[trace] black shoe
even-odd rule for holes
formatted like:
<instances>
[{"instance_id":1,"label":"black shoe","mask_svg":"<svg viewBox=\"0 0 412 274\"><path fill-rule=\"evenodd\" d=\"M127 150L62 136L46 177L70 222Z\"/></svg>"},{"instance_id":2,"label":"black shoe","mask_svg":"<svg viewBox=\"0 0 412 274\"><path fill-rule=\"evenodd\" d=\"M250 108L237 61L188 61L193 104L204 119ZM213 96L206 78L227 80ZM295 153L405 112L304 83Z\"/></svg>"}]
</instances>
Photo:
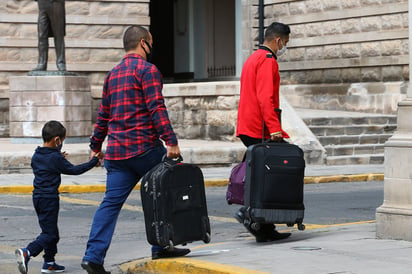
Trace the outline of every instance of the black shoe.
<instances>
[{"instance_id":1,"label":"black shoe","mask_svg":"<svg viewBox=\"0 0 412 274\"><path fill-rule=\"evenodd\" d=\"M260 243L261 242L270 242L285 239L291 236L291 233L280 233L276 231L275 232L273 235L260 235L256 236L256 242Z\"/></svg>"},{"instance_id":2,"label":"black shoe","mask_svg":"<svg viewBox=\"0 0 412 274\"><path fill-rule=\"evenodd\" d=\"M291 236L291 233L280 233L276 230L274 225L272 224L264 224L259 231L258 235L256 235L256 242L268 242L285 239Z\"/></svg>"},{"instance_id":3,"label":"black shoe","mask_svg":"<svg viewBox=\"0 0 412 274\"><path fill-rule=\"evenodd\" d=\"M255 231L251 230L255 233L251 233L256 237L256 242L268 242L285 239L291 236L291 233L279 233L276 229L276 227L272 224L260 224L260 225Z\"/></svg>"},{"instance_id":4,"label":"black shoe","mask_svg":"<svg viewBox=\"0 0 412 274\"><path fill-rule=\"evenodd\" d=\"M105 270L103 266L103 265L96 264L88 261L83 260L81 264L81 267L89 273L87 274L110 274L110 272Z\"/></svg>"},{"instance_id":5,"label":"black shoe","mask_svg":"<svg viewBox=\"0 0 412 274\"><path fill-rule=\"evenodd\" d=\"M166 249L159 251L152 251L152 258L153 260L162 258L166 258L179 257L187 255L189 252L190 254L190 249L184 249L174 248L171 250Z\"/></svg>"},{"instance_id":6,"label":"black shoe","mask_svg":"<svg viewBox=\"0 0 412 274\"><path fill-rule=\"evenodd\" d=\"M235 217L238 222L243 224L245 219L245 212L244 214L245 208L243 207L241 207L236 213L234 217Z\"/></svg>"},{"instance_id":7,"label":"black shoe","mask_svg":"<svg viewBox=\"0 0 412 274\"><path fill-rule=\"evenodd\" d=\"M281 233L275 230L274 230L270 233L272 234L266 235L268 236L266 237L272 241L285 239L291 236L291 233Z\"/></svg>"}]
</instances>

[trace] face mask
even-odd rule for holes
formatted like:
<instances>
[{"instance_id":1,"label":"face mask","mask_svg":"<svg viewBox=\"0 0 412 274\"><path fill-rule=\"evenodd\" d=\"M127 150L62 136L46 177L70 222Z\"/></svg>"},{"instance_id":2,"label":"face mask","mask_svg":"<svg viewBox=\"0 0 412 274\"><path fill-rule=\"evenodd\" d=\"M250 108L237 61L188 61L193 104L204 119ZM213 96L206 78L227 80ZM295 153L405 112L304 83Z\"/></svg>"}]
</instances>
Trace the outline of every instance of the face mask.
<instances>
[{"instance_id":1,"label":"face mask","mask_svg":"<svg viewBox=\"0 0 412 274\"><path fill-rule=\"evenodd\" d=\"M56 147L60 152L61 150L63 145L64 144L60 141L60 137L59 139L56 139ZM59 140L60 142L59 146L58 144L57 146L57 140Z\"/></svg>"},{"instance_id":2,"label":"face mask","mask_svg":"<svg viewBox=\"0 0 412 274\"><path fill-rule=\"evenodd\" d=\"M287 46L285 45L283 45L283 41L281 40L280 39L282 47L279 51L279 48L276 55L279 56L283 55L286 51L287 50Z\"/></svg>"},{"instance_id":3,"label":"face mask","mask_svg":"<svg viewBox=\"0 0 412 274\"><path fill-rule=\"evenodd\" d=\"M144 41L145 43L149 49L149 52L146 51L144 47L143 48L144 51L146 55L146 59L149 63L150 62L152 58L152 54L153 52L152 48L149 43L145 40Z\"/></svg>"}]
</instances>

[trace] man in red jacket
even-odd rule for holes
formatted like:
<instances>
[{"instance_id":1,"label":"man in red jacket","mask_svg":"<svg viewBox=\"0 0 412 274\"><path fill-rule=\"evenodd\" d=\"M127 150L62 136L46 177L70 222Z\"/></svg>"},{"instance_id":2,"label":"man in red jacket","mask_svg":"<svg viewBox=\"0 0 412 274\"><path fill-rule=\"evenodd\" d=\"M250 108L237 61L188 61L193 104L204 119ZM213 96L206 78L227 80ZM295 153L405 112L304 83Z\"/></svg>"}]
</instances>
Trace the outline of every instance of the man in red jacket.
<instances>
[{"instance_id":1,"label":"man in red jacket","mask_svg":"<svg viewBox=\"0 0 412 274\"><path fill-rule=\"evenodd\" d=\"M280 112L275 111L279 106L279 90L280 78L277 57L281 55L286 51L289 38L290 30L289 26L278 22L275 22L266 28L264 42L246 61L243 66L241 77L241 85L237 124L237 135L246 147L261 142L262 136L266 139L270 139L277 142L281 141L285 138L289 138L288 134L282 130L280 119ZM280 233L276 231L274 224L262 224L259 230L252 230L247 226L248 230L255 236L257 242L263 242L283 239L289 237L291 233ZM239 222L243 223L244 215L244 208L241 208L235 216Z\"/></svg>"}]
</instances>

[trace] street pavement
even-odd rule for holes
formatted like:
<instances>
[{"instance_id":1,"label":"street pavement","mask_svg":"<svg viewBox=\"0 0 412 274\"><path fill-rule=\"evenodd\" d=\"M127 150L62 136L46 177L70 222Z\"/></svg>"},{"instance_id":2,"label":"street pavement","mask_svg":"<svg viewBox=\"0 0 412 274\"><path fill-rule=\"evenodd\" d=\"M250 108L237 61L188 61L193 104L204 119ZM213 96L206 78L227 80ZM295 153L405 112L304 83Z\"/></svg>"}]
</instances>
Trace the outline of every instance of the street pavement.
<instances>
[{"instance_id":1,"label":"street pavement","mask_svg":"<svg viewBox=\"0 0 412 274\"><path fill-rule=\"evenodd\" d=\"M279 230L293 232L291 237L285 240L268 243L256 243L253 237L246 233L245 237L229 237L206 244L198 241L187 245L192 251L187 257L175 259L164 259L152 261L148 256L147 249L134 249L127 257L119 258L116 254L116 246L111 252L107 264L115 267L111 267L112 273L297 273L317 273L357 273L361 274L378 273L412 273L412 242L376 238L375 221L366 220L361 222L329 225L306 224L306 231L299 231L295 228L278 226ZM305 173L306 177L305 183L313 183L383 180L384 165L330 166L307 166ZM96 168L87 173L79 176L62 176L62 186L67 186L66 192L70 193L94 191L104 191L105 173L104 168ZM31 191L32 175L26 172L22 174L0 174L0 194L10 197L15 193L27 193ZM204 173L206 185L211 185L225 187L230 173L231 166L215 167L206 166L201 168ZM29 145L15 145L5 142L0 142L0 154L4 151L16 151L16 155L27 158L33 151ZM17 268L11 268L0 251L0 274L7 274L17 273ZM219 147L240 145L227 142ZM182 139L180 148L185 149L185 143ZM192 141L190 149L194 149ZM30 273L38 273L33 269ZM84 149L88 144L82 144ZM199 142L200 145L208 142ZM76 271L70 273L82 273Z\"/></svg>"}]
</instances>

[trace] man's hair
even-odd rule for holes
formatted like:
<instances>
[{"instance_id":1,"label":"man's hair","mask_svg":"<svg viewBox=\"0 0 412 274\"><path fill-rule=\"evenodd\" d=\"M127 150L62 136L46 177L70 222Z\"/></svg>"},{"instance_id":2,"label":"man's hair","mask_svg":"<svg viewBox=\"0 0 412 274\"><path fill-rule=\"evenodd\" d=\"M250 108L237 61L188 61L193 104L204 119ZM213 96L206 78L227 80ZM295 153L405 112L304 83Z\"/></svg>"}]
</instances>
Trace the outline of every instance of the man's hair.
<instances>
[{"instance_id":1,"label":"man's hair","mask_svg":"<svg viewBox=\"0 0 412 274\"><path fill-rule=\"evenodd\" d=\"M48 121L43 127L42 132L42 137L44 142L48 142L52 140L55 137L60 137L60 139L64 139L66 135L66 130L64 126L59 122L54 120L50 120L52 121Z\"/></svg>"},{"instance_id":2,"label":"man's hair","mask_svg":"<svg viewBox=\"0 0 412 274\"><path fill-rule=\"evenodd\" d=\"M141 26L131 26L126 29L126 30L123 37L123 42L124 50L127 52L136 48L138 44L142 39L146 40L146 41L150 39L149 31L145 28Z\"/></svg>"},{"instance_id":3,"label":"man's hair","mask_svg":"<svg viewBox=\"0 0 412 274\"><path fill-rule=\"evenodd\" d=\"M268 26L265 32L265 41L271 41L276 38L279 37L283 38L287 37L290 33L290 27L287 25L282 23L276 22L275 22Z\"/></svg>"}]
</instances>

